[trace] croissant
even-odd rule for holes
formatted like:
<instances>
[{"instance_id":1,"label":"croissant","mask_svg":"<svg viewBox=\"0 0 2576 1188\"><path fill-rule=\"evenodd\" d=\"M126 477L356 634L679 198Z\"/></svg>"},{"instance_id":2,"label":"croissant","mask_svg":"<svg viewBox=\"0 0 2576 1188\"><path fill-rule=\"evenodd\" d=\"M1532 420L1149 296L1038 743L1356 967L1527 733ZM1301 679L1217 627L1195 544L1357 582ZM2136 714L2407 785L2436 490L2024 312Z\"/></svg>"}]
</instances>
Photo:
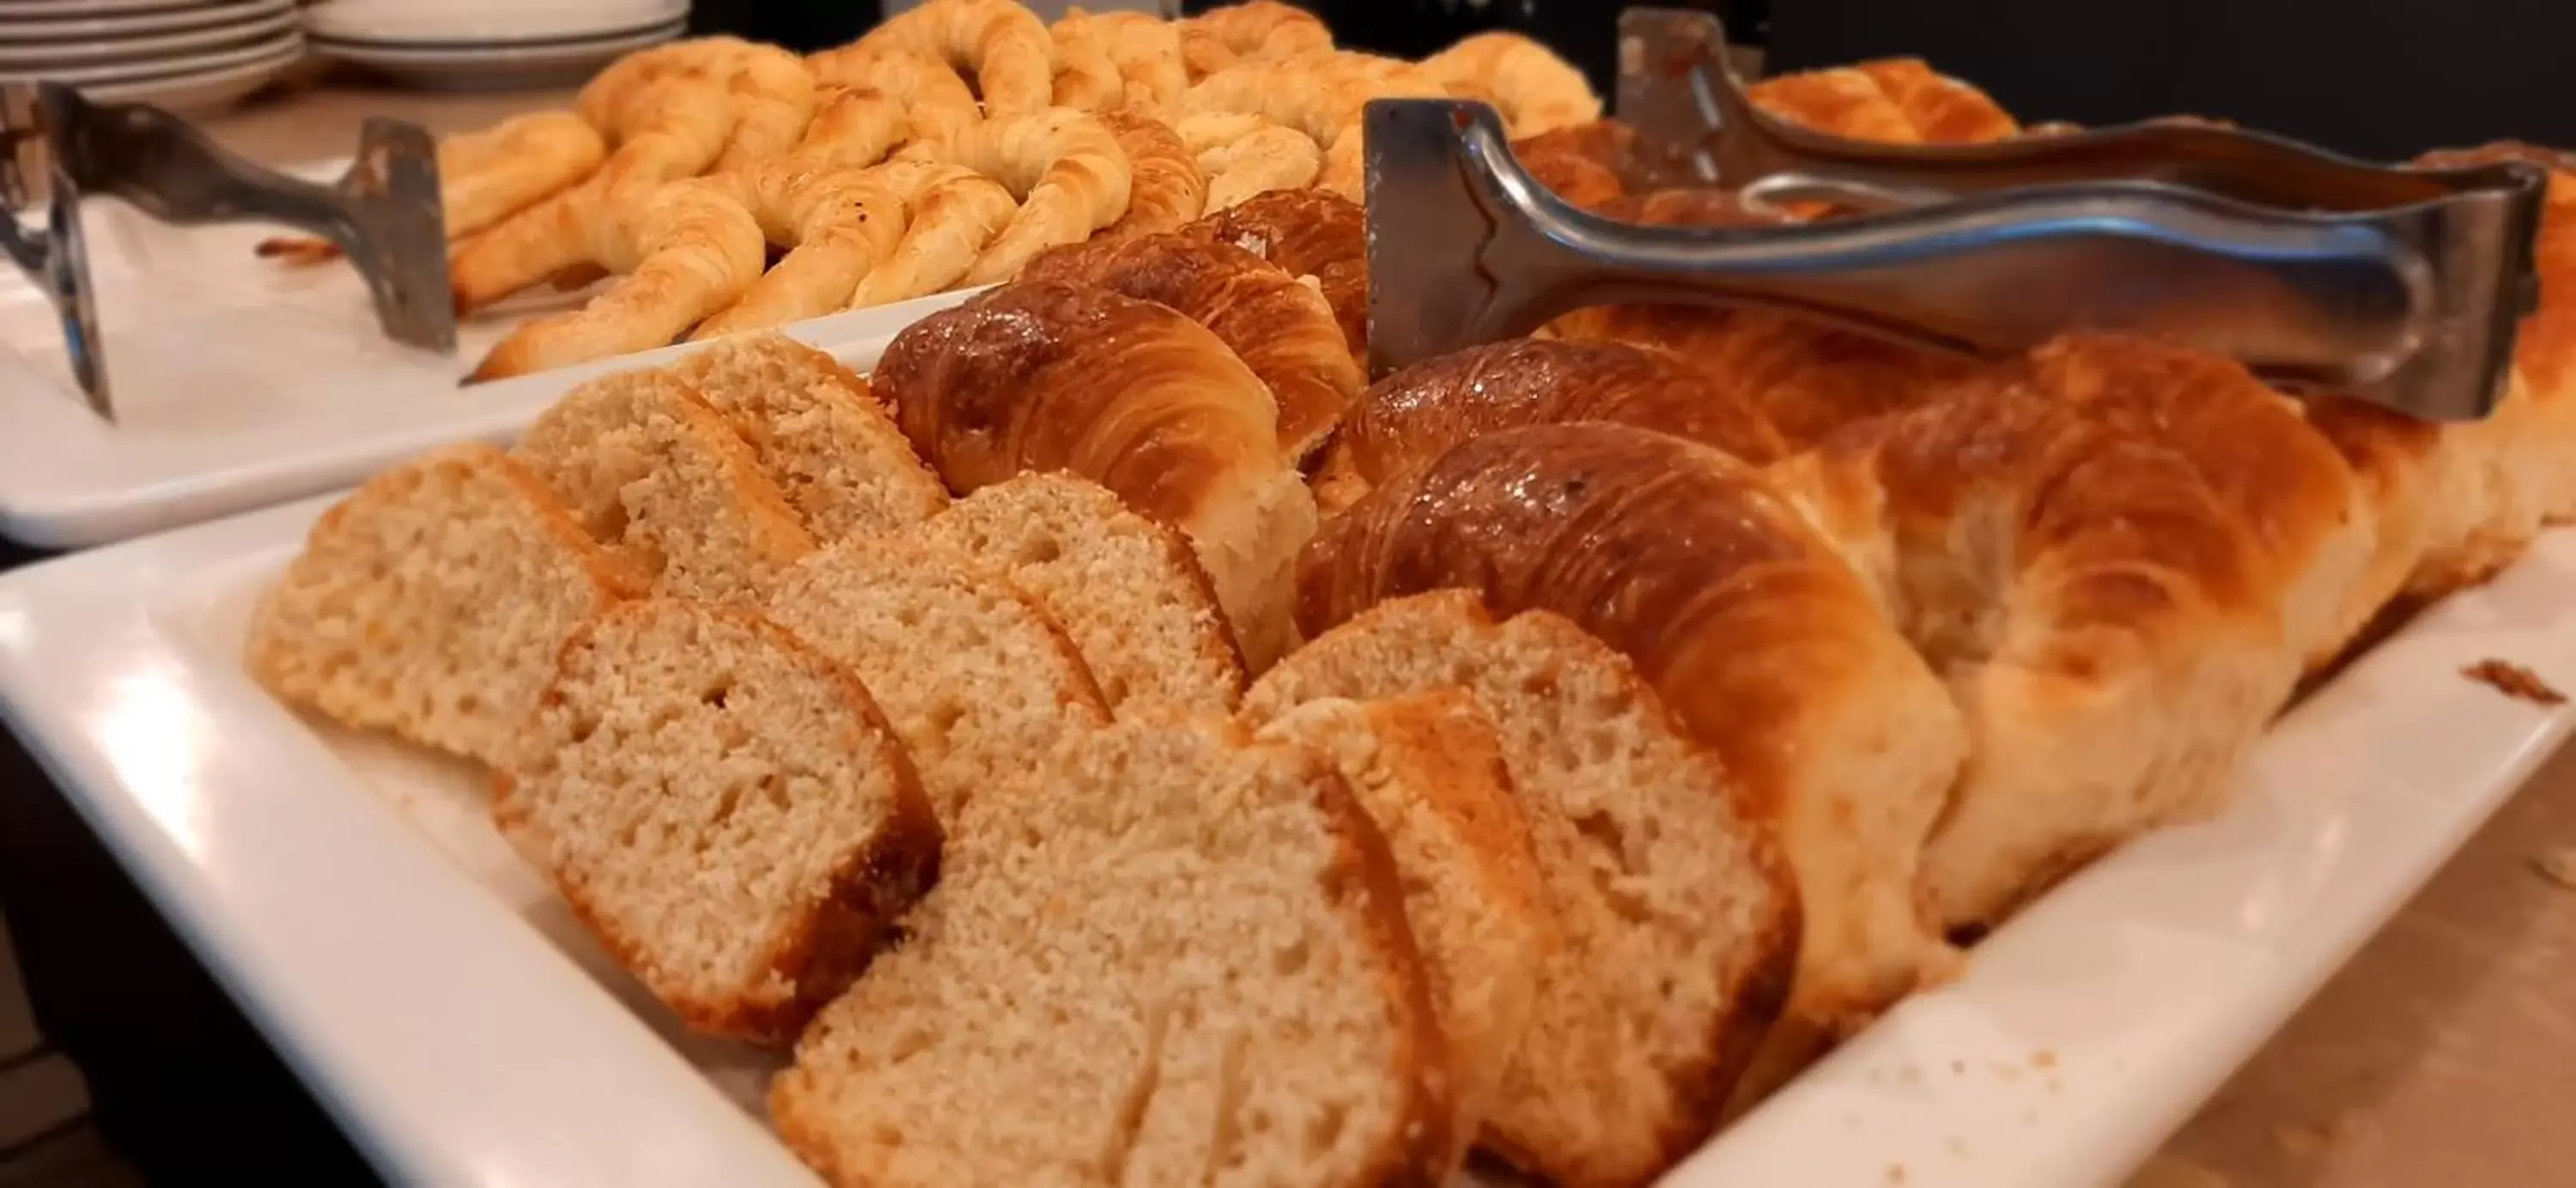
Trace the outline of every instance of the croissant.
<instances>
[{"instance_id":1,"label":"croissant","mask_svg":"<svg viewBox=\"0 0 2576 1188\"><path fill-rule=\"evenodd\" d=\"M1469 440L1371 495L1325 528L1297 561L1297 621L1310 638L1390 598L1454 587L1478 593L1497 616L1541 609L1563 615L1630 658L1684 728L1744 784L1750 813L1775 827L1796 877L1805 923L1788 1015L1825 1034L1840 1033L1948 966L1953 955L1918 904L1915 870L1966 748L1960 716L1935 676L1881 614L1864 582L1754 468L1704 446L1628 425L1580 423L1506 428Z\"/></svg>"},{"instance_id":2,"label":"croissant","mask_svg":"<svg viewBox=\"0 0 2576 1188\"><path fill-rule=\"evenodd\" d=\"M1981 89L1938 73L1919 58L1893 58L1860 63L1853 68L1870 78L1897 106L1920 141L1930 144L1982 143L2012 138L2023 132L2017 121Z\"/></svg>"},{"instance_id":3,"label":"croissant","mask_svg":"<svg viewBox=\"0 0 2576 1188\"><path fill-rule=\"evenodd\" d=\"M1422 69L1454 95L1483 100L1497 108L1513 136L1530 136L1598 120L1603 103L1581 71L1541 44L1519 33L1496 31L1471 35L1421 62Z\"/></svg>"},{"instance_id":4,"label":"croissant","mask_svg":"<svg viewBox=\"0 0 2576 1188\"><path fill-rule=\"evenodd\" d=\"M1098 111L1123 104L1126 100L1126 82L1109 53L1106 34L1083 13L1073 13L1057 20L1049 28L1055 63L1051 103L1056 106Z\"/></svg>"},{"instance_id":5,"label":"croissant","mask_svg":"<svg viewBox=\"0 0 2576 1188\"><path fill-rule=\"evenodd\" d=\"M997 118L1027 116L1044 110L1052 104L1054 44L1042 19L1014 0L931 0L892 16L853 45L858 50L902 50L928 55L961 70L972 70L986 113Z\"/></svg>"},{"instance_id":6,"label":"croissant","mask_svg":"<svg viewBox=\"0 0 2576 1188\"><path fill-rule=\"evenodd\" d=\"M612 288L579 309L525 323L492 349L467 380L482 382L668 345L698 321L738 300L761 273L765 258L763 233L749 212L715 183L701 178L656 187L647 197L630 198L585 229L590 238L585 255L623 277Z\"/></svg>"},{"instance_id":7,"label":"croissant","mask_svg":"<svg viewBox=\"0 0 2576 1188\"><path fill-rule=\"evenodd\" d=\"M713 166L717 171L746 168L783 155L803 139L821 98L815 78L798 55L772 47L759 47L740 56L728 84L728 97L736 115L726 148Z\"/></svg>"},{"instance_id":8,"label":"croissant","mask_svg":"<svg viewBox=\"0 0 2576 1188\"><path fill-rule=\"evenodd\" d=\"M875 392L893 403L906 436L957 493L964 494L1023 472L1070 471L1115 491L1131 508L1187 534L1254 671L1283 653L1289 641L1288 576L1296 551L1314 532L1316 511L1301 477L1278 446L1276 406L1266 386L1211 332L1168 308L1097 288L1037 282L1006 285L911 325L889 344L872 378Z\"/></svg>"},{"instance_id":9,"label":"croissant","mask_svg":"<svg viewBox=\"0 0 2576 1188\"><path fill-rule=\"evenodd\" d=\"M1334 42L1328 28L1318 17L1297 7L1274 0L1246 0L1175 22L1188 78L1195 81L1246 58L1263 59L1289 59L1331 51Z\"/></svg>"},{"instance_id":10,"label":"croissant","mask_svg":"<svg viewBox=\"0 0 2576 1188\"><path fill-rule=\"evenodd\" d=\"M977 258L962 280L970 286L1009 280L1030 257L1050 246L1081 241L1124 216L1131 196L1132 168L1115 134L1096 117L1070 108L1048 108L1029 115L977 124L944 139L918 142L897 157L949 161L994 179L1020 197L1020 207Z\"/></svg>"},{"instance_id":11,"label":"croissant","mask_svg":"<svg viewBox=\"0 0 2576 1188\"><path fill-rule=\"evenodd\" d=\"M1554 128L1547 131L1516 138L1512 145L1515 153L1525 158L1562 154L1577 156L1617 174L1625 171L1635 139L1634 129L1615 119L1603 118Z\"/></svg>"},{"instance_id":12,"label":"croissant","mask_svg":"<svg viewBox=\"0 0 2576 1188\"><path fill-rule=\"evenodd\" d=\"M1342 327L1353 357L1365 358L1367 350L1367 275L1365 221L1361 206L1345 198L1318 190L1288 190L1265 193L1209 216L1185 229L1185 233L1227 243L1270 261L1292 275L1314 278Z\"/></svg>"},{"instance_id":13,"label":"croissant","mask_svg":"<svg viewBox=\"0 0 2576 1188\"><path fill-rule=\"evenodd\" d=\"M793 159L778 161L741 175L721 175L708 181L730 187L727 195L751 213L768 243L792 246L735 301L696 327L689 338L699 340L762 329L841 310L871 267L891 255L908 227L909 204L933 179L934 166L891 167L866 169L814 167Z\"/></svg>"},{"instance_id":14,"label":"croissant","mask_svg":"<svg viewBox=\"0 0 2576 1188\"><path fill-rule=\"evenodd\" d=\"M2068 872L2144 830L2207 816L2221 807L2245 753L2289 692L2299 664L2281 629L2286 590L2257 533L2184 455L2064 395L2001 380L1907 412L1855 425L1767 473L1869 578L1900 628L1945 679L1966 716L1972 757L1924 857L1923 889L1943 925L1987 926Z\"/></svg>"},{"instance_id":15,"label":"croissant","mask_svg":"<svg viewBox=\"0 0 2576 1188\"><path fill-rule=\"evenodd\" d=\"M1277 439L1289 459L1301 461L1319 448L1366 382L1329 305L1317 290L1263 259L1226 244L1174 234L1163 234L1118 241L1100 241L1060 248L1032 260L1021 278L1092 285L1170 307L1211 330L1269 389L1277 406Z\"/></svg>"},{"instance_id":16,"label":"croissant","mask_svg":"<svg viewBox=\"0 0 2576 1188\"><path fill-rule=\"evenodd\" d=\"M1131 185L1127 211L1120 219L1100 231L1098 236L1111 237L1174 231L1201 216L1206 206L1210 186L1194 156L1174 129L1157 119L1133 109L1115 109L1096 114L1115 136L1131 167Z\"/></svg>"},{"instance_id":17,"label":"croissant","mask_svg":"<svg viewBox=\"0 0 2576 1188\"><path fill-rule=\"evenodd\" d=\"M853 44L808 56L805 64L822 86L876 92L894 101L905 116L907 137L947 137L983 118L979 104L963 79L943 61L917 52Z\"/></svg>"},{"instance_id":18,"label":"croissant","mask_svg":"<svg viewBox=\"0 0 2576 1188\"><path fill-rule=\"evenodd\" d=\"M604 135L611 135L634 99L656 83L679 74L704 78L720 75L734 62L757 48L755 43L736 37L719 35L672 41L622 56L598 73L576 93L574 112Z\"/></svg>"},{"instance_id":19,"label":"croissant","mask_svg":"<svg viewBox=\"0 0 2576 1188\"><path fill-rule=\"evenodd\" d=\"M1306 134L1257 115L1229 112L1201 112L1182 118L1176 130L1192 153L1208 184L1207 211L1225 210L1272 190L1297 189L1311 185L1322 171L1323 153Z\"/></svg>"},{"instance_id":20,"label":"croissant","mask_svg":"<svg viewBox=\"0 0 2576 1188\"><path fill-rule=\"evenodd\" d=\"M507 119L489 129L441 138L437 151L441 209L447 241L456 243L547 197L570 188L589 176L604 160L608 147L598 131L576 114L560 111L531 113ZM257 254L297 264L320 263L340 256L337 246L323 239L284 238L265 240L255 247Z\"/></svg>"},{"instance_id":21,"label":"croissant","mask_svg":"<svg viewBox=\"0 0 2576 1188\"><path fill-rule=\"evenodd\" d=\"M1093 25L1121 76L1127 105L1145 114L1163 118L1170 116L1189 80L1184 61L1182 37L1178 23L1135 11L1088 13L1077 11L1064 19L1083 21Z\"/></svg>"},{"instance_id":22,"label":"croissant","mask_svg":"<svg viewBox=\"0 0 2576 1188\"><path fill-rule=\"evenodd\" d=\"M926 178L909 205L909 222L894 248L868 270L851 295L849 308L865 308L949 290L963 278L1020 207L1010 191L998 182L965 167L933 162L894 162L889 165L926 165L945 170Z\"/></svg>"},{"instance_id":23,"label":"croissant","mask_svg":"<svg viewBox=\"0 0 2576 1188\"><path fill-rule=\"evenodd\" d=\"M1849 66L1775 76L1756 83L1747 89L1748 98L1770 114L1811 129L1847 138L1887 143L1919 143L1921 139L1904 107L1869 73Z\"/></svg>"},{"instance_id":24,"label":"croissant","mask_svg":"<svg viewBox=\"0 0 2576 1188\"><path fill-rule=\"evenodd\" d=\"M1462 441L1509 427L1582 421L1615 422L1663 432L1718 449L1752 465L1766 465L1788 454L1785 442L1762 414L1712 377L1665 352L1622 344L1516 339L1460 351L1398 370L1375 383L1349 408L1315 478L1319 501L1328 512L1345 508L1368 490L1428 464Z\"/></svg>"}]
</instances>

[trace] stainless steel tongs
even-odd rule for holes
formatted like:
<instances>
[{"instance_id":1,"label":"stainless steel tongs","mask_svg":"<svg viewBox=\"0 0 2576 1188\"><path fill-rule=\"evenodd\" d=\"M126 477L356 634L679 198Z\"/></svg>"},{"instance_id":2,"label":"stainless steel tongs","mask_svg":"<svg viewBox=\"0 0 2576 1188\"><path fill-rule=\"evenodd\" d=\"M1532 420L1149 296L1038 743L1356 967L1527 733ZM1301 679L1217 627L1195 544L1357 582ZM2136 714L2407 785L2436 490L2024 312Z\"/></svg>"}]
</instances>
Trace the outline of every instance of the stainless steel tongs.
<instances>
[{"instance_id":1,"label":"stainless steel tongs","mask_svg":"<svg viewBox=\"0 0 2576 1188\"><path fill-rule=\"evenodd\" d=\"M2274 137L2203 126L2154 124L1974 146L1891 146L1848 141L1791 127L1757 110L1727 64L1722 30L1708 14L1633 8L1623 15L1619 115L1638 131L1633 170L1649 180L1745 190L1758 202L1817 197L1869 212L1810 224L1729 228L1648 227L1614 222L1571 207L1533 179L1514 158L1497 115L1481 104L1436 100L1375 101L1366 114L1372 372L1535 328L1558 314L1588 305L1640 301L1780 305L1868 332L1976 354L2010 354L2072 329L2147 333L2232 356L2282 385L2341 389L2424 419L2473 419L2489 410L2504 384L2516 325L2538 302L2532 250L2547 175L2519 163L2439 171L2378 168Z\"/></svg>"},{"instance_id":2,"label":"stainless steel tongs","mask_svg":"<svg viewBox=\"0 0 2576 1188\"><path fill-rule=\"evenodd\" d=\"M365 277L381 324L389 338L446 352L455 348L456 322L445 266L445 245L434 144L422 128L390 120L368 120L354 162L335 186L312 183L256 166L216 147L188 123L160 109L137 104L95 104L60 83L0 84L0 194L9 216L0 220L0 248L43 289L59 315L76 377L94 410L112 421L114 412L79 217L80 199L97 194L121 198L154 219L177 226L256 221L289 224L336 243ZM16 213L41 201L48 206L44 230L25 228Z\"/></svg>"}]
</instances>

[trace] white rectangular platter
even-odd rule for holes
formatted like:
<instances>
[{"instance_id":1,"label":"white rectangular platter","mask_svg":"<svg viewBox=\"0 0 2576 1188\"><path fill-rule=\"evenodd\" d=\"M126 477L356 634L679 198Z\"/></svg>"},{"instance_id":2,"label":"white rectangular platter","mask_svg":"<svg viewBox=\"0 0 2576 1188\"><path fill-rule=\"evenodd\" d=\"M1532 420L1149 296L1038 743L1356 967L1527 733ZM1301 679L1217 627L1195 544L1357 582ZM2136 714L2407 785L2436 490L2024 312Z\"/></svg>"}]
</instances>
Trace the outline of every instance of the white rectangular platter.
<instances>
[{"instance_id":1,"label":"white rectangular platter","mask_svg":"<svg viewBox=\"0 0 2576 1188\"><path fill-rule=\"evenodd\" d=\"M406 347L382 337L360 278L345 264L290 269L253 257L253 247L279 230L269 226L166 227L117 202L93 202L83 216L118 421L112 425L90 412L73 380L58 320L42 293L15 270L0 270L0 534L42 548L81 548L339 488L432 445L471 439L505 442L570 385L598 373L665 360L689 348L675 347L504 381L460 388L459 381L494 343L533 313L576 305L578 295L516 301L463 321L453 356ZM794 337L829 350L880 342L913 321L972 296L971 289L811 320L787 328ZM327 177L335 170L309 166L296 172Z\"/></svg>"},{"instance_id":2,"label":"white rectangular platter","mask_svg":"<svg viewBox=\"0 0 2576 1188\"><path fill-rule=\"evenodd\" d=\"M410 1184L674 1185L810 1183L762 1124L758 1102L771 1057L688 1038L589 942L486 824L481 781L465 770L309 724L263 695L237 665L250 607L327 501L311 500L53 561L0 578L0 708L124 863L389 1177ZM2438 605L2289 714L2262 746L2224 818L2134 843L2060 888L1978 949L1963 980L1910 1001L1672 1173L1673 1186L2064 1188L2114 1182L2144 1156L2415 890L2569 731L2576 709L2518 702L2461 674L2488 658L2523 664L2557 687L2576 687L2576 532L2555 532L2496 583Z\"/></svg>"}]
</instances>

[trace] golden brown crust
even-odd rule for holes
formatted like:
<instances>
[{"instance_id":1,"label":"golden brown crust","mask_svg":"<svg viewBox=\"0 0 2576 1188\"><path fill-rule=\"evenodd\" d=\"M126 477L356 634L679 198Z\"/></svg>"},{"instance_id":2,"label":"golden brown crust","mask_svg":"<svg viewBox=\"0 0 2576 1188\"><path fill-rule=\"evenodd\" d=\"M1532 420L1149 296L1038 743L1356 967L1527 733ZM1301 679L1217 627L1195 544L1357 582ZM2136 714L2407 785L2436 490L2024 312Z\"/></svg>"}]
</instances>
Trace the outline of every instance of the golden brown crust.
<instances>
[{"instance_id":1,"label":"golden brown crust","mask_svg":"<svg viewBox=\"0 0 2576 1188\"><path fill-rule=\"evenodd\" d=\"M1055 249L1031 261L1021 279L1093 285L1170 307L1209 329L1267 385L1278 407L1278 438L1283 453L1300 460L1321 446L1366 382L1330 306L1319 292L1268 261L1226 243L1178 234L1159 234L1106 243L1098 241Z\"/></svg>"},{"instance_id":2,"label":"golden brown crust","mask_svg":"<svg viewBox=\"0 0 2576 1188\"><path fill-rule=\"evenodd\" d=\"M1352 356L1365 359L1367 344L1367 273L1364 211L1357 203L1321 189L1271 191L1193 223L1186 233L1234 245L1273 263L1293 276L1313 276L1343 329Z\"/></svg>"},{"instance_id":3,"label":"golden brown crust","mask_svg":"<svg viewBox=\"0 0 2576 1188\"><path fill-rule=\"evenodd\" d=\"M1095 114L1111 130L1129 159L1132 175L1128 208L1121 218L1096 234L1095 239L1175 231L1201 215L1206 202L1208 184L1196 160L1169 124L1130 109L1113 108Z\"/></svg>"},{"instance_id":4,"label":"golden brown crust","mask_svg":"<svg viewBox=\"0 0 2576 1188\"><path fill-rule=\"evenodd\" d=\"M1800 760L1790 728L1805 688L1840 679L1855 650L1843 636L1849 623L1885 630L1860 580L1752 468L1708 447L1622 424L1575 423L1505 429L1468 440L1420 471L1379 489L1321 532L1298 559L1297 621L1309 639L1388 598L1446 588L1477 590L1498 613L1551 610L1628 656L1694 738L1718 751L1754 798L1747 815L1769 821L1779 814L1778 792Z\"/></svg>"},{"instance_id":5,"label":"golden brown crust","mask_svg":"<svg viewBox=\"0 0 2576 1188\"><path fill-rule=\"evenodd\" d=\"M1526 161L1548 156L1571 156L1599 166L1616 177L1626 169L1635 139L1634 129L1616 119L1604 118L1563 127L1520 138L1512 142L1513 151Z\"/></svg>"},{"instance_id":6,"label":"golden brown crust","mask_svg":"<svg viewBox=\"0 0 2576 1188\"><path fill-rule=\"evenodd\" d=\"M1463 350L1402 369L1376 382L1353 406L1327 457L1327 472L1350 497L1429 463L1458 443L1505 427L1605 420L1664 432L1719 449L1753 465L1767 465L1788 453L1787 444L1764 416L1712 376L1663 351L1612 342L1518 339Z\"/></svg>"},{"instance_id":7,"label":"golden brown crust","mask_svg":"<svg viewBox=\"0 0 2576 1188\"><path fill-rule=\"evenodd\" d=\"M1938 73L1920 58L1891 58L1858 63L1854 68L1871 79L1898 107L1921 142L1932 144L1982 143L2010 138L2021 134L2017 121L1981 89Z\"/></svg>"},{"instance_id":8,"label":"golden brown crust","mask_svg":"<svg viewBox=\"0 0 2576 1188\"><path fill-rule=\"evenodd\" d=\"M1626 187L1618 175L1608 167L1584 157L1564 152L1525 152L1519 154L1523 165L1535 180L1572 205L1589 210L1597 210L1627 194Z\"/></svg>"},{"instance_id":9,"label":"golden brown crust","mask_svg":"<svg viewBox=\"0 0 2576 1188\"><path fill-rule=\"evenodd\" d=\"M891 342L874 373L878 389L897 406L900 425L917 450L962 494L1026 471L1068 470L1108 487L1137 512L1186 528L1199 495L1244 458L1277 451L1269 391L1214 334L1168 307L1102 289L1042 281L1008 285L916 323Z\"/></svg>"},{"instance_id":10,"label":"golden brown crust","mask_svg":"<svg viewBox=\"0 0 2576 1188\"><path fill-rule=\"evenodd\" d=\"M1859 68L1840 67L1776 76L1754 84L1748 90L1749 97L1769 114L1819 132L1855 139L1888 143L1916 143L1921 140L1905 109L1880 84L1878 79Z\"/></svg>"}]
</instances>

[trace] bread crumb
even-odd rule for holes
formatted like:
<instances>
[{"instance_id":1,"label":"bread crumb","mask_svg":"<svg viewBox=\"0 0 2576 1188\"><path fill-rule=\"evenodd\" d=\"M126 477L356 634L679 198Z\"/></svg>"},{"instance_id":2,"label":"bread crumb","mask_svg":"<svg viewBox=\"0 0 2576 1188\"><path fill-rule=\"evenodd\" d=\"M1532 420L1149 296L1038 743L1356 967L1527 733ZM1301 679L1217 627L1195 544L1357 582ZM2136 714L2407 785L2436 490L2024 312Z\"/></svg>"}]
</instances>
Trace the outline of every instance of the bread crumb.
<instances>
[{"instance_id":1,"label":"bread crumb","mask_svg":"<svg viewBox=\"0 0 2576 1188\"><path fill-rule=\"evenodd\" d=\"M2545 851L2532 857L2532 866L2540 876L2564 889L2576 891L2576 846L2564 846Z\"/></svg>"},{"instance_id":2,"label":"bread crumb","mask_svg":"<svg viewBox=\"0 0 2576 1188\"><path fill-rule=\"evenodd\" d=\"M2058 1062L2057 1056L2052 1049L2041 1049L2033 1054L2031 1061L2033 1067L2040 1069L2051 1069L2056 1067Z\"/></svg>"},{"instance_id":3,"label":"bread crumb","mask_svg":"<svg viewBox=\"0 0 2576 1188\"><path fill-rule=\"evenodd\" d=\"M2472 680L2489 685L2509 697L2547 707L2565 704L2568 698L2527 667L2497 658L2488 658L2462 669L2463 675Z\"/></svg>"},{"instance_id":4,"label":"bread crumb","mask_svg":"<svg viewBox=\"0 0 2576 1188\"><path fill-rule=\"evenodd\" d=\"M1951 1070L1954 1075L1965 1075L1967 1071L1967 1063L1962 1059L1952 1059L1951 1064Z\"/></svg>"},{"instance_id":5,"label":"bread crumb","mask_svg":"<svg viewBox=\"0 0 2576 1188\"><path fill-rule=\"evenodd\" d=\"M1906 1173L1903 1164L1890 1164L1887 1170L1887 1182L1891 1184L1903 1184L1906 1180Z\"/></svg>"}]
</instances>

